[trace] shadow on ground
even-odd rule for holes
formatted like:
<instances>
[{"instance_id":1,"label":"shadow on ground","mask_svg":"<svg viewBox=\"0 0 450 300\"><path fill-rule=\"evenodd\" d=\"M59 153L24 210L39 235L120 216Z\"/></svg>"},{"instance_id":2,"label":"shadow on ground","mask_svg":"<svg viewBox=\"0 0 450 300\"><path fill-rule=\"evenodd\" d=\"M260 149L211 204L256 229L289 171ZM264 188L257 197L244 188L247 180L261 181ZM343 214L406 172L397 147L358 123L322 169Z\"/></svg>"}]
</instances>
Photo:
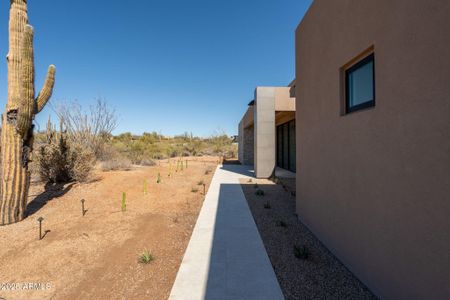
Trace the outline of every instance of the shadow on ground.
<instances>
[{"instance_id":1,"label":"shadow on ground","mask_svg":"<svg viewBox=\"0 0 450 300\"><path fill-rule=\"evenodd\" d=\"M26 213L27 216L31 216L37 212L42 208L50 201L56 198L60 197L64 195L72 189L74 183L65 184L61 183L53 184L48 182L45 186L45 190L40 194L35 197L27 206Z\"/></svg>"},{"instance_id":2,"label":"shadow on ground","mask_svg":"<svg viewBox=\"0 0 450 300\"><path fill-rule=\"evenodd\" d=\"M377 299L363 283L358 280L299 220L295 213L295 180L273 179L280 184L267 180L255 179L250 166L222 165L216 172L210 189L204 203L172 292L173 299L258 299Z\"/></svg>"},{"instance_id":3,"label":"shadow on ground","mask_svg":"<svg viewBox=\"0 0 450 300\"><path fill-rule=\"evenodd\" d=\"M215 220L205 295L205 299L256 299L260 300L271 299L282 299L282 294L275 275L259 235L247 204L242 197L242 192L239 184L225 184L220 184L219 200ZM236 193L241 193L241 197L239 197ZM229 169L230 165L224 168Z\"/></svg>"},{"instance_id":4,"label":"shadow on ground","mask_svg":"<svg viewBox=\"0 0 450 300\"><path fill-rule=\"evenodd\" d=\"M223 165L241 165L241 164L238 159L234 158L227 158L223 160Z\"/></svg>"},{"instance_id":5,"label":"shadow on ground","mask_svg":"<svg viewBox=\"0 0 450 300\"><path fill-rule=\"evenodd\" d=\"M233 172L241 175L246 176L254 177L254 170L253 166L247 166L235 164L225 164L220 167L221 171L222 170Z\"/></svg>"},{"instance_id":6,"label":"shadow on ground","mask_svg":"<svg viewBox=\"0 0 450 300\"><path fill-rule=\"evenodd\" d=\"M314 235L298 218L296 214L295 180L281 179L278 184L265 180L253 180L241 179L241 185L252 214L286 299L377 299L366 286L347 269Z\"/></svg>"}]
</instances>

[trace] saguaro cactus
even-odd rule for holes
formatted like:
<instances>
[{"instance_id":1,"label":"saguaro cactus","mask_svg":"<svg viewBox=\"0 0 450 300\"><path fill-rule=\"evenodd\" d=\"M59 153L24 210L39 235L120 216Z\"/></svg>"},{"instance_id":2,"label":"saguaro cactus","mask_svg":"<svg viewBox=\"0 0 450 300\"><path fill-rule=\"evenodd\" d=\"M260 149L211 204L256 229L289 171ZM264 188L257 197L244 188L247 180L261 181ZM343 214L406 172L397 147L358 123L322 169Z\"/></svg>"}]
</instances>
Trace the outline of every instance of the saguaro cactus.
<instances>
[{"instance_id":1,"label":"saguaro cactus","mask_svg":"<svg viewBox=\"0 0 450 300\"><path fill-rule=\"evenodd\" d=\"M55 67L50 65L43 89L35 98L34 75L33 28L28 24L27 5L27 0L10 0L9 41L9 52L7 56L8 74L8 97L5 113L2 117L1 148L0 225L10 224L23 220L27 202L30 178L30 173L28 169L28 164L31 160L31 155L33 143L33 120L36 114L42 110L51 96L55 78Z\"/></svg>"}]
</instances>

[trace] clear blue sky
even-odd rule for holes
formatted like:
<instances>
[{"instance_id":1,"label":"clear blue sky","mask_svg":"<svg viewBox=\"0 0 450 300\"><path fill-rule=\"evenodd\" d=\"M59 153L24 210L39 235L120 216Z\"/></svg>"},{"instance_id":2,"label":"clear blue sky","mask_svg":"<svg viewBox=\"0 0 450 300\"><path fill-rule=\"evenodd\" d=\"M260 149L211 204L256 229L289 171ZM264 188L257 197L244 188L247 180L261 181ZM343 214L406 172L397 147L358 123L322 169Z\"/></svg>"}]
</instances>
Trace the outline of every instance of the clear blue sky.
<instances>
[{"instance_id":1,"label":"clear blue sky","mask_svg":"<svg viewBox=\"0 0 450 300\"><path fill-rule=\"evenodd\" d=\"M294 77L294 31L310 4L311 0L154 0L82 0L72 1L50 0L29 0L29 17L35 31L36 89L40 90L49 64L55 64L57 68L56 84L52 102L78 100L83 106L87 106L100 96L117 109L119 116L119 126L116 133L129 131L138 134L147 131L160 131L164 134L172 135L189 131L196 135L207 136L220 129L231 135L237 133L237 125L253 95L255 86L286 86ZM4 58L8 50L8 23L9 1L1 0L0 5L0 57ZM6 60L2 59L0 65L0 108L3 112L7 94L7 71ZM35 120L41 128L52 111L48 106Z\"/></svg>"}]
</instances>

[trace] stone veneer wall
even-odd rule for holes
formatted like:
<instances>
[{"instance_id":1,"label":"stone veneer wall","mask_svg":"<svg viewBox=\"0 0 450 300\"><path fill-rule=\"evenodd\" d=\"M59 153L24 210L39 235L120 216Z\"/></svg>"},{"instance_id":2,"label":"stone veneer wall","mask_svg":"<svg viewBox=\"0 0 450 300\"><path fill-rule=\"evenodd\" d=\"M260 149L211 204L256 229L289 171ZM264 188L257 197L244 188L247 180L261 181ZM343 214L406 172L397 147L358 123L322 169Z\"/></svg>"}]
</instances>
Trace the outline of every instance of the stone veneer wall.
<instances>
[{"instance_id":1,"label":"stone veneer wall","mask_svg":"<svg viewBox=\"0 0 450 300\"><path fill-rule=\"evenodd\" d=\"M241 162L245 165L254 165L254 128L255 127L251 126L247 128L244 128L243 143L243 162Z\"/></svg>"}]
</instances>

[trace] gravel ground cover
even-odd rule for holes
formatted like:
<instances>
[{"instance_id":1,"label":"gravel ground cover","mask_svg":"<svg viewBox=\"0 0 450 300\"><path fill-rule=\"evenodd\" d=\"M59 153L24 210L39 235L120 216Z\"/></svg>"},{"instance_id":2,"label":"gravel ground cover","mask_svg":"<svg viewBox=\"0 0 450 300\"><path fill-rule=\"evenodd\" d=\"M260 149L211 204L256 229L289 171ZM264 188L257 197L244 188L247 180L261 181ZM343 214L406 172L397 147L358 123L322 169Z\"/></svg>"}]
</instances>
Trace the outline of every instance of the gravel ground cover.
<instances>
[{"instance_id":1,"label":"gravel ground cover","mask_svg":"<svg viewBox=\"0 0 450 300\"><path fill-rule=\"evenodd\" d=\"M379 299L344 266L298 219L295 213L295 192L293 182L281 180L278 184L268 180L252 179L251 181L242 179L241 184L259 231L283 292L286 299Z\"/></svg>"}]
</instances>

